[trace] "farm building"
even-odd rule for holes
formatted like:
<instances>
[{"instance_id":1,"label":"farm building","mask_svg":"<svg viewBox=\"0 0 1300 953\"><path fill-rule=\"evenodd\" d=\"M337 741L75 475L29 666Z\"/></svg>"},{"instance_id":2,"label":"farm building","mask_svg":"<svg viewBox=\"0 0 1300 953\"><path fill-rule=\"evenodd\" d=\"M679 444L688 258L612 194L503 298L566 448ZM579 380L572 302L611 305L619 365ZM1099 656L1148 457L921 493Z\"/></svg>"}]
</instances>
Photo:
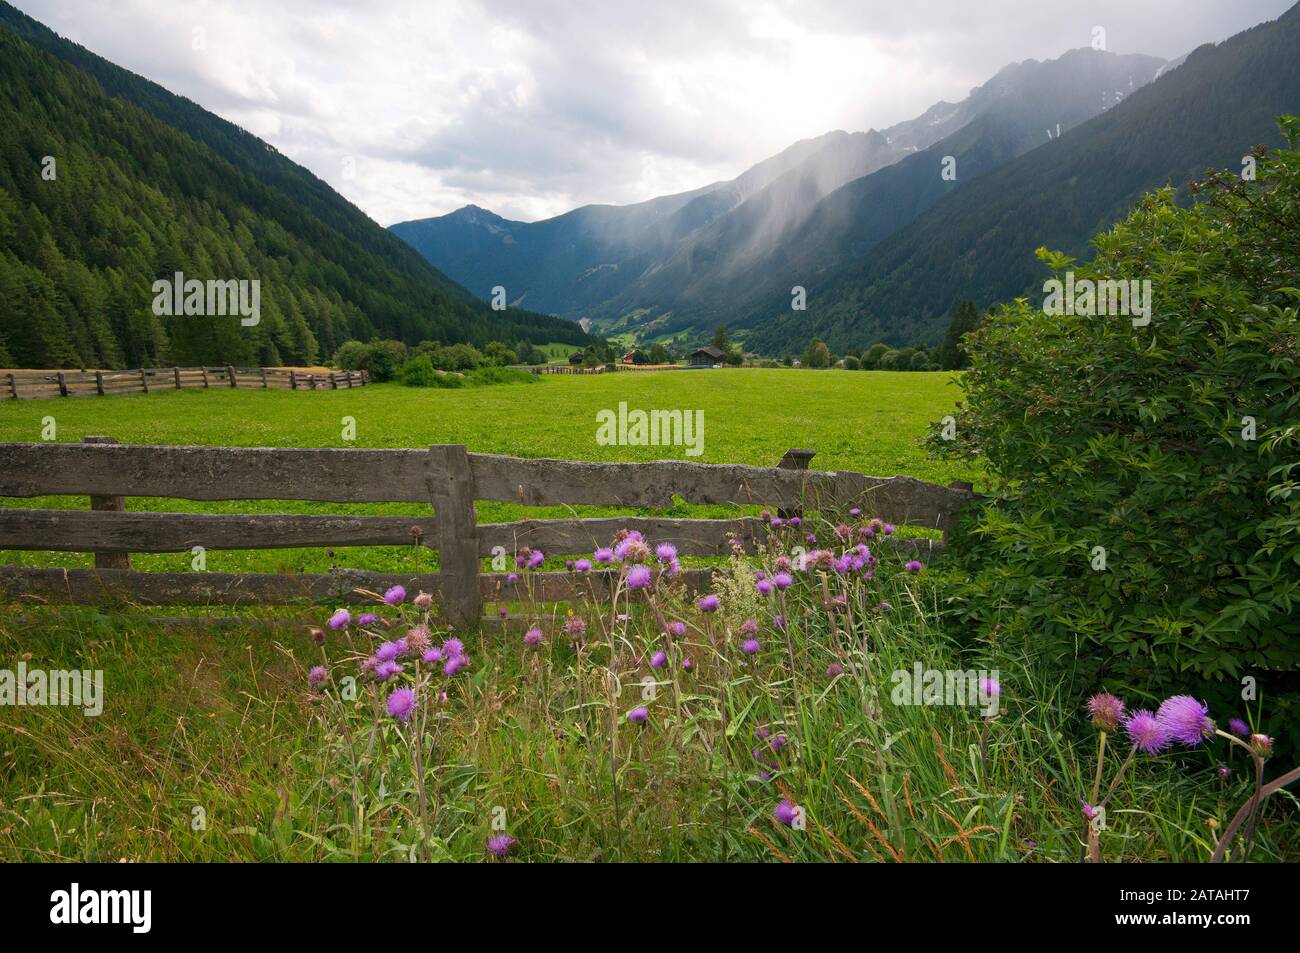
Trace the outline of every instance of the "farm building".
<instances>
[{"instance_id":1,"label":"farm building","mask_svg":"<svg viewBox=\"0 0 1300 953\"><path fill-rule=\"evenodd\" d=\"M708 346L695 350L690 356L690 367L699 366L710 367L722 361L724 354L718 347Z\"/></svg>"},{"instance_id":2,"label":"farm building","mask_svg":"<svg viewBox=\"0 0 1300 953\"><path fill-rule=\"evenodd\" d=\"M584 359L584 354L580 351L576 351L571 353L568 359L569 365L578 365L582 363Z\"/></svg>"}]
</instances>

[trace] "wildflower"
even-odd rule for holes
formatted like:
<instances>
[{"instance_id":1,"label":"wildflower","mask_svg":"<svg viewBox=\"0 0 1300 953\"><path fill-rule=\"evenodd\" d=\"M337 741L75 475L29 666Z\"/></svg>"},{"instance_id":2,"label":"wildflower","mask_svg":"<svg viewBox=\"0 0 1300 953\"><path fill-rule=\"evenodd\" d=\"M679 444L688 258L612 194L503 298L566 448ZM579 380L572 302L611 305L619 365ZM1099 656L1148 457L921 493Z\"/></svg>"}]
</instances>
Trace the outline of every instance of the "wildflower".
<instances>
[{"instance_id":1,"label":"wildflower","mask_svg":"<svg viewBox=\"0 0 1300 953\"><path fill-rule=\"evenodd\" d=\"M896 527L891 524L884 524L882 532L887 536L892 535L896 532Z\"/></svg>"},{"instance_id":2,"label":"wildflower","mask_svg":"<svg viewBox=\"0 0 1300 953\"><path fill-rule=\"evenodd\" d=\"M779 734L771 739L769 745L773 752L779 754L788 741L787 737L783 734Z\"/></svg>"},{"instance_id":3,"label":"wildflower","mask_svg":"<svg viewBox=\"0 0 1300 953\"><path fill-rule=\"evenodd\" d=\"M403 641L409 654L423 655L426 650L430 648L431 642L429 629L423 625L419 625L412 628L406 635Z\"/></svg>"},{"instance_id":4,"label":"wildflower","mask_svg":"<svg viewBox=\"0 0 1300 953\"><path fill-rule=\"evenodd\" d=\"M778 575L785 572L787 575L792 568L792 562L788 556L781 555L774 560L774 567Z\"/></svg>"},{"instance_id":5,"label":"wildflower","mask_svg":"<svg viewBox=\"0 0 1300 953\"><path fill-rule=\"evenodd\" d=\"M855 507L850 509L849 514L851 517L856 518L860 517L862 512L860 508Z\"/></svg>"},{"instance_id":6,"label":"wildflower","mask_svg":"<svg viewBox=\"0 0 1300 953\"><path fill-rule=\"evenodd\" d=\"M325 634L323 630L318 628L313 627L309 629L310 635L314 643L318 645L323 645L325 640Z\"/></svg>"},{"instance_id":7,"label":"wildflower","mask_svg":"<svg viewBox=\"0 0 1300 953\"><path fill-rule=\"evenodd\" d=\"M647 566L641 565L635 565L628 571L627 578L627 583L631 589L639 589L648 587L651 582L651 571Z\"/></svg>"},{"instance_id":8,"label":"wildflower","mask_svg":"<svg viewBox=\"0 0 1300 953\"><path fill-rule=\"evenodd\" d=\"M757 639L752 638L745 640L742 646L742 651L746 654L751 656L757 654L761 648L760 643Z\"/></svg>"},{"instance_id":9,"label":"wildflower","mask_svg":"<svg viewBox=\"0 0 1300 953\"><path fill-rule=\"evenodd\" d=\"M693 661L688 657L683 659L682 664L682 669L685 671L690 671L693 667Z\"/></svg>"},{"instance_id":10,"label":"wildflower","mask_svg":"<svg viewBox=\"0 0 1300 953\"><path fill-rule=\"evenodd\" d=\"M1208 706L1187 695L1179 695L1166 699L1159 707L1156 717L1171 738L1186 746L1194 746L1214 734L1214 724L1208 716Z\"/></svg>"},{"instance_id":11,"label":"wildflower","mask_svg":"<svg viewBox=\"0 0 1300 953\"><path fill-rule=\"evenodd\" d=\"M794 516L790 518L789 522L791 526L796 528L800 526L802 521L800 517Z\"/></svg>"},{"instance_id":12,"label":"wildflower","mask_svg":"<svg viewBox=\"0 0 1300 953\"><path fill-rule=\"evenodd\" d=\"M579 572L586 572L591 570L592 564L590 560L586 558L580 558L574 562L574 569Z\"/></svg>"},{"instance_id":13,"label":"wildflower","mask_svg":"<svg viewBox=\"0 0 1300 953\"><path fill-rule=\"evenodd\" d=\"M643 724L648 720L649 714L647 707L642 706L634 709L628 713L627 717L630 722L637 724Z\"/></svg>"},{"instance_id":14,"label":"wildflower","mask_svg":"<svg viewBox=\"0 0 1300 953\"><path fill-rule=\"evenodd\" d=\"M921 572L923 568L923 564L919 561L915 560L911 560L905 563L904 568L909 572L915 574Z\"/></svg>"},{"instance_id":15,"label":"wildflower","mask_svg":"<svg viewBox=\"0 0 1300 953\"><path fill-rule=\"evenodd\" d=\"M836 536L842 539L848 539L851 532L850 527L846 524L841 523L834 528L834 532Z\"/></svg>"},{"instance_id":16,"label":"wildflower","mask_svg":"<svg viewBox=\"0 0 1300 953\"><path fill-rule=\"evenodd\" d=\"M739 633L743 635L752 635L757 633L758 629L758 624L755 619L749 618L742 623L739 629Z\"/></svg>"},{"instance_id":17,"label":"wildflower","mask_svg":"<svg viewBox=\"0 0 1300 953\"><path fill-rule=\"evenodd\" d=\"M404 587L400 585L395 585L387 590L384 594L383 599L385 603L391 606L395 606L404 602L406 597L406 591Z\"/></svg>"},{"instance_id":18,"label":"wildflower","mask_svg":"<svg viewBox=\"0 0 1300 953\"><path fill-rule=\"evenodd\" d=\"M310 687L314 689L319 688L328 678L328 672L324 666L319 665L312 668L308 674L308 682Z\"/></svg>"},{"instance_id":19,"label":"wildflower","mask_svg":"<svg viewBox=\"0 0 1300 953\"><path fill-rule=\"evenodd\" d=\"M536 646L541 644L543 640L543 634L540 629L536 627L528 629L523 638L524 644L528 646Z\"/></svg>"},{"instance_id":20,"label":"wildflower","mask_svg":"<svg viewBox=\"0 0 1300 953\"><path fill-rule=\"evenodd\" d=\"M831 678L837 677L843 673L843 668L841 664L837 662L833 662L828 665L826 672L827 676Z\"/></svg>"},{"instance_id":21,"label":"wildflower","mask_svg":"<svg viewBox=\"0 0 1300 953\"><path fill-rule=\"evenodd\" d=\"M1124 722L1124 729L1132 743L1142 752L1153 755L1160 753L1169 743L1170 739L1168 731L1150 710L1139 710L1132 712Z\"/></svg>"},{"instance_id":22,"label":"wildflower","mask_svg":"<svg viewBox=\"0 0 1300 953\"><path fill-rule=\"evenodd\" d=\"M1256 733L1251 735L1249 740L1250 746L1253 752L1260 757L1265 758L1271 757L1273 753L1273 739L1270 737L1261 733Z\"/></svg>"},{"instance_id":23,"label":"wildflower","mask_svg":"<svg viewBox=\"0 0 1300 953\"><path fill-rule=\"evenodd\" d=\"M375 658L381 662L390 662L395 660L399 655L403 654L402 647L398 642L392 641L388 641L381 644L376 650L374 654Z\"/></svg>"},{"instance_id":24,"label":"wildflower","mask_svg":"<svg viewBox=\"0 0 1300 953\"><path fill-rule=\"evenodd\" d=\"M1228 729L1230 733L1242 738L1248 738L1251 734L1250 728L1246 722L1236 718L1233 718L1228 720Z\"/></svg>"},{"instance_id":25,"label":"wildflower","mask_svg":"<svg viewBox=\"0 0 1300 953\"><path fill-rule=\"evenodd\" d=\"M539 550L535 550L530 553L527 565L527 569L536 569L542 566L545 560L545 556L543 552Z\"/></svg>"},{"instance_id":26,"label":"wildflower","mask_svg":"<svg viewBox=\"0 0 1300 953\"><path fill-rule=\"evenodd\" d=\"M577 639L582 637L585 634L586 628L585 622L580 618L575 616L568 619L564 625L564 631L573 638Z\"/></svg>"},{"instance_id":27,"label":"wildflower","mask_svg":"<svg viewBox=\"0 0 1300 953\"><path fill-rule=\"evenodd\" d=\"M519 578L518 574L511 572L506 575L506 583L515 583Z\"/></svg>"},{"instance_id":28,"label":"wildflower","mask_svg":"<svg viewBox=\"0 0 1300 953\"><path fill-rule=\"evenodd\" d=\"M413 601L415 606L422 611L427 611L432 607L433 601L432 595L424 592L420 592Z\"/></svg>"},{"instance_id":29,"label":"wildflower","mask_svg":"<svg viewBox=\"0 0 1300 953\"><path fill-rule=\"evenodd\" d=\"M779 516L773 518L770 523L771 527L775 529L778 529L785 525L785 520Z\"/></svg>"},{"instance_id":30,"label":"wildflower","mask_svg":"<svg viewBox=\"0 0 1300 953\"><path fill-rule=\"evenodd\" d=\"M787 799L783 799L776 806L774 813L774 817L777 822L788 827L793 827L798 814L798 810L795 804Z\"/></svg>"},{"instance_id":31,"label":"wildflower","mask_svg":"<svg viewBox=\"0 0 1300 953\"><path fill-rule=\"evenodd\" d=\"M892 611L892 607L890 603L886 602L880 602L877 607L880 612L887 613Z\"/></svg>"},{"instance_id":32,"label":"wildflower","mask_svg":"<svg viewBox=\"0 0 1300 953\"><path fill-rule=\"evenodd\" d=\"M661 543L656 548L655 553L660 562L670 563L678 559L678 551L676 547L669 543Z\"/></svg>"},{"instance_id":33,"label":"wildflower","mask_svg":"<svg viewBox=\"0 0 1300 953\"><path fill-rule=\"evenodd\" d=\"M351 623L351 615L346 609L340 608L329 619L327 625L332 629L336 631L345 627Z\"/></svg>"},{"instance_id":34,"label":"wildflower","mask_svg":"<svg viewBox=\"0 0 1300 953\"><path fill-rule=\"evenodd\" d=\"M606 548L600 548L594 552L593 557L596 562L604 564L612 563L616 557L612 549Z\"/></svg>"},{"instance_id":35,"label":"wildflower","mask_svg":"<svg viewBox=\"0 0 1300 953\"><path fill-rule=\"evenodd\" d=\"M463 669L468 663L468 657L458 654L446 658L443 667L444 674L448 676L453 676Z\"/></svg>"},{"instance_id":36,"label":"wildflower","mask_svg":"<svg viewBox=\"0 0 1300 953\"><path fill-rule=\"evenodd\" d=\"M1218 776L1225 781L1230 776L1231 770L1228 766L1224 765L1217 769Z\"/></svg>"},{"instance_id":37,"label":"wildflower","mask_svg":"<svg viewBox=\"0 0 1300 953\"><path fill-rule=\"evenodd\" d=\"M782 614L776 614L773 619L773 624L777 630L783 632L785 631L786 623L785 616Z\"/></svg>"},{"instance_id":38,"label":"wildflower","mask_svg":"<svg viewBox=\"0 0 1300 953\"><path fill-rule=\"evenodd\" d=\"M665 667L667 663L667 656L665 652L661 650L654 653L650 660L651 667L655 669L661 669Z\"/></svg>"},{"instance_id":39,"label":"wildflower","mask_svg":"<svg viewBox=\"0 0 1300 953\"><path fill-rule=\"evenodd\" d=\"M358 618L357 623L359 626L363 627L371 625L378 621L379 618L377 614L373 613L364 613Z\"/></svg>"},{"instance_id":40,"label":"wildflower","mask_svg":"<svg viewBox=\"0 0 1300 953\"><path fill-rule=\"evenodd\" d=\"M773 590L773 582L765 578L763 579L758 579L755 584L756 591L760 594L765 596L770 594Z\"/></svg>"},{"instance_id":41,"label":"wildflower","mask_svg":"<svg viewBox=\"0 0 1300 953\"><path fill-rule=\"evenodd\" d=\"M494 836L490 837L487 841L487 851L495 857L499 859L505 859L517 841L514 837L504 834Z\"/></svg>"},{"instance_id":42,"label":"wildflower","mask_svg":"<svg viewBox=\"0 0 1300 953\"><path fill-rule=\"evenodd\" d=\"M464 654L464 648L463 643L458 638L450 638L445 641L442 647L444 656L449 657Z\"/></svg>"},{"instance_id":43,"label":"wildflower","mask_svg":"<svg viewBox=\"0 0 1300 953\"><path fill-rule=\"evenodd\" d=\"M1124 719L1125 709L1123 702L1115 696L1107 693L1099 693L1092 696L1088 701L1087 706L1095 727L1102 731L1111 732L1117 732L1120 722Z\"/></svg>"},{"instance_id":44,"label":"wildflower","mask_svg":"<svg viewBox=\"0 0 1300 953\"><path fill-rule=\"evenodd\" d=\"M1000 697L1002 690L999 682L992 678L986 678L981 681L979 686L981 694L988 698L995 699Z\"/></svg>"},{"instance_id":45,"label":"wildflower","mask_svg":"<svg viewBox=\"0 0 1300 953\"><path fill-rule=\"evenodd\" d=\"M709 594L699 598L697 602L697 606L702 612L711 613L717 611L719 604L718 596L713 594Z\"/></svg>"},{"instance_id":46,"label":"wildflower","mask_svg":"<svg viewBox=\"0 0 1300 953\"><path fill-rule=\"evenodd\" d=\"M404 723L409 720L415 704L415 696L413 690L402 687L394 690L388 697L386 702L387 710L390 716Z\"/></svg>"},{"instance_id":47,"label":"wildflower","mask_svg":"<svg viewBox=\"0 0 1300 953\"><path fill-rule=\"evenodd\" d=\"M422 661L427 664L435 664L443 659L442 653L440 649L433 647L424 652L422 657Z\"/></svg>"},{"instance_id":48,"label":"wildflower","mask_svg":"<svg viewBox=\"0 0 1300 953\"><path fill-rule=\"evenodd\" d=\"M667 624L667 631L675 637L680 637L686 634L686 623L675 620Z\"/></svg>"},{"instance_id":49,"label":"wildflower","mask_svg":"<svg viewBox=\"0 0 1300 953\"><path fill-rule=\"evenodd\" d=\"M1098 813L1098 810L1090 805L1085 801L1081 801L1083 814L1086 819L1090 821L1097 817Z\"/></svg>"}]
</instances>

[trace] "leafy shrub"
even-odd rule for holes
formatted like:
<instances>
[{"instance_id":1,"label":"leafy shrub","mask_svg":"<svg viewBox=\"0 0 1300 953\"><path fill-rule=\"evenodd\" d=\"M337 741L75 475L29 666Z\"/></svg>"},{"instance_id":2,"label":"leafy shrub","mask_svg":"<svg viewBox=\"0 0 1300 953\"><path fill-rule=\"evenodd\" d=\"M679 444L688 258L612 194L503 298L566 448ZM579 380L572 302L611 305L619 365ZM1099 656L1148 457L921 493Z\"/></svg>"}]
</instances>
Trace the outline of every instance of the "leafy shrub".
<instances>
[{"instance_id":1,"label":"leafy shrub","mask_svg":"<svg viewBox=\"0 0 1300 953\"><path fill-rule=\"evenodd\" d=\"M1058 274L1073 267L1075 280L1150 279L1153 302L1149 326L1136 326L1131 318L1048 314L1022 299L1002 308L966 339L972 367L961 382L966 399L957 416L957 441L945 443L936 427L931 446L982 455L993 483L994 502L966 520L956 546L973 579L953 600L965 620L998 620L1060 656L1078 654L1084 676L1119 678L1157 688L1189 673L1220 682L1224 696L1241 694L1227 679L1297 671L1300 652L1300 494L1294 492L1300 391L1300 290L1300 121L1282 119L1290 150L1257 149L1257 179L1217 172L1192 190L1199 201L1181 209L1169 188L1147 196L1125 221L1095 239L1097 258L1087 266L1042 250L1039 254Z\"/></svg>"},{"instance_id":2,"label":"leafy shrub","mask_svg":"<svg viewBox=\"0 0 1300 953\"><path fill-rule=\"evenodd\" d=\"M409 360L401 367L400 378L402 385L421 387L437 386L437 380L441 375L434 369L428 355L420 355Z\"/></svg>"},{"instance_id":3,"label":"leafy shrub","mask_svg":"<svg viewBox=\"0 0 1300 953\"><path fill-rule=\"evenodd\" d=\"M467 373L463 379L468 386L486 386L502 384L531 384L538 383L541 378L530 372L516 369L500 367L486 367Z\"/></svg>"},{"instance_id":4,"label":"leafy shrub","mask_svg":"<svg viewBox=\"0 0 1300 953\"><path fill-rule=\"evenodd\" d=\"M400 341L376 339L368 343L349 341L340 346L334 357L334 365L341 370L366 370L373 381L380 382L392 380L396 376L407 358L407 346Z\"/></svg>"},{"instance_id":5,"label":"leafy shrub","mask_svg":"<svg viewBox=\"0 0 1300 953\"><path fill-rule=\"evenodd\" d=\"M845 370L856 370L860 369L860 363L857 357L848 354L844 359L843 363Z\"/></svg>"}]
</instances>

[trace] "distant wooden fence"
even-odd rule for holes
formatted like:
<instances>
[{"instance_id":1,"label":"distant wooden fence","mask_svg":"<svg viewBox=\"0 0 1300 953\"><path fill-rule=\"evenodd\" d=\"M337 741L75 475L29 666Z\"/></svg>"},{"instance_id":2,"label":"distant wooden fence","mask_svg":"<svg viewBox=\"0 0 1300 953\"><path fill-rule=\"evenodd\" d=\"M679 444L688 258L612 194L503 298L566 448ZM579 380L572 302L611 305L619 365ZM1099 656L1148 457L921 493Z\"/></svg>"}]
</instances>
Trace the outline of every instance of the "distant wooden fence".
<instances>
[{"instance_id":1,"label":"distant wooden fence","mask_svg":"<svg viewBox=\"0 0 1300 953\"><path fill-rule=\"evenodd\" d=\"M539 572L510 584L504 574L480 574L482 558L528 546L552 555L587 553L608 543L619 528L640 530L651 542L673 542L681 555L727 555L734 537L749 551L767 534L760 518L684 519L629 517L529 520L496 524L477 524L475 500L509 501L534 506L583 505L670 507L676 495L696 504L753 503L784 509L847 510L851 505L891 522L947 530L957 509L974 496L966 483L943 487L902 475L885 479L855 473L808 471L812 451L790 450L776 468L687 462L597 463L468 453L462 445L435 445L425 449L287 449L116 445L109 437L87 437L82 444L0 443L0 497L89 494L90 511L0 508L0 549L94 552L96 569L0 567L0 596L10 600L83 603L122 601L158 605L228 605L342 601L358 588L380 591L397 584L438 594L447 620L459 626L479 621L484 601L512 602L531 595L545 601L567 601L594 584L597 592L608 592L615 573ZM439 551L440 572L421 575L345 570L314 574L143 572L130 569L129 552L186 552L197 546L217 550L413 544ZM155 496L196 500L285 499L339 502L418 502L432 505L433 516L240 515L125 511L126 496ZM687 587L698 590L709 586L711 569L684 570ZM943 546L941 541L896 539L896 546L923 551Z\"/></svg>"},{"instance_id":2,"label":"distant wooden fence","mask_svg":"<svg viewBox=\"0 0 1300 953\"><path fill-rule=\"evenodd\" d=\"M531 367L534 373L540 374L583 375L601 374L610 372L610 365L599 365L595 367L586 367L571 365L540 365Z\"/></svg>"},{"instance_id":3,"label":"distant wooden fence","mask_svg":"<svg viewBox=\"0 0 1300 953\"><path fill-rule=\"evenodd\" d=\"M32 399L150 393L163 390L177 390L189 388L245 388L311 390L335 390L368 384L368 374L364 371L349 371L316 373L287 369L222 367L182 367L123 370L18 370L0 373L0 397L15 399Z\"/></svg>"}]
</instances>

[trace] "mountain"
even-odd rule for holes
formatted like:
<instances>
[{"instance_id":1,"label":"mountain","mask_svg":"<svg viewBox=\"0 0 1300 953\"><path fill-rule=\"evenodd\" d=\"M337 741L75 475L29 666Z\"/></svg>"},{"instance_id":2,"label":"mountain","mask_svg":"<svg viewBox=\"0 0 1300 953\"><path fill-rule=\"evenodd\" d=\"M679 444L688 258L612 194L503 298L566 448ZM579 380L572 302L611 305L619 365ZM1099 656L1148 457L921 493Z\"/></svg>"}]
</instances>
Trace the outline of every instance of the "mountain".
<instances>
[{"instance_id":1,"label":"mountain","mask_svg":"<svg viewBox=\"0 0 1300 953\"><path fill-rule=\"evenodd\" d=\"M1216 45L1209 43L1110 110L953 191L865 256L850 258L810 283L808 312L795 315L770 307L744 316L757 326L746 345L768 353L796 350L818 336L839 352L881 340L896 344L938 341L954 303L970 298L983 306L1022 295L1040 295L1044 272L1033 251L1040 245L1088 258L1090 238L1124 216L1145 192L1167 185L1182 186L1211 167L1241 169L1243 156L1260 143L1281 144L1275 116L1300 113L1300 73L1294 55L1300 44L1299 7Z\"/></svg>"},{"instance_id":2,"label":"mountain","mask_svg":"<svg viewBox=\"0 0 1300 953\"><path fill-rule=\"evenodd\" d=\"M60 37L8 4L0 3L0 226L0 366L127 366L211 363L315 363L349 338L394 337L410 342L585 341L587 336L571 322L516 310L495 312L309 173L254 135ZM259 280L261 289L260 323L243 327L237 317L160 317L153 312L153 282L178 272L200 280Z\"/></svg>"},{"instance_id":3,"label":"mountain","mask_svg":"<svg viewBox=\"0 0 1300 953\"><path fill-rule=\"evenodd\" d=\"M929 145L914 139L912 147L922 150L870 174L856 177L834 190L820 188L804 167L796 168L684 242L669 260L641 277L619 297L595 311L597 318L613 318L639 310L662 315L652 326L659 333L692 327L707 328L722 320L741 328L750 320L769 317L774 309L790 310L792 286L808 287L842 261L856 259L950 192L1107 109L1151 80L1166 63L1158 58L1081 49L1044 63L1031 60L1008 66L958 105L941 112L948 134ZM955 159L956 179L946 179L940 174L946 158Z\"/></svg>"},{"instance_id":4,"label":"mountain","mask_svg":"<svg viewBox=\"0 0 1300 953\"><path fill-rule=\"evenodd\" d=\"M634 330L644 337L732 321L783 298L788 307L791 285L810 281L848 255L858 254L918 214L950 189L1047 140L1052 135L1109 108L1154 77L1165 64L1159 58L1077 50L1044 64L1032 60L1009 65L959 103L939 102L919 116L880 131L853 133L838 131L798 143L733 180L631 206L587 206L539 223L512 222L472 205L437 218L402 223L391 228L437 266L483 297L500 284L515 302L570 317L592 316L603 331ZM958 158L958 183L942 181L937 165L945 154Z\"/></svg>"}]
</instances>

